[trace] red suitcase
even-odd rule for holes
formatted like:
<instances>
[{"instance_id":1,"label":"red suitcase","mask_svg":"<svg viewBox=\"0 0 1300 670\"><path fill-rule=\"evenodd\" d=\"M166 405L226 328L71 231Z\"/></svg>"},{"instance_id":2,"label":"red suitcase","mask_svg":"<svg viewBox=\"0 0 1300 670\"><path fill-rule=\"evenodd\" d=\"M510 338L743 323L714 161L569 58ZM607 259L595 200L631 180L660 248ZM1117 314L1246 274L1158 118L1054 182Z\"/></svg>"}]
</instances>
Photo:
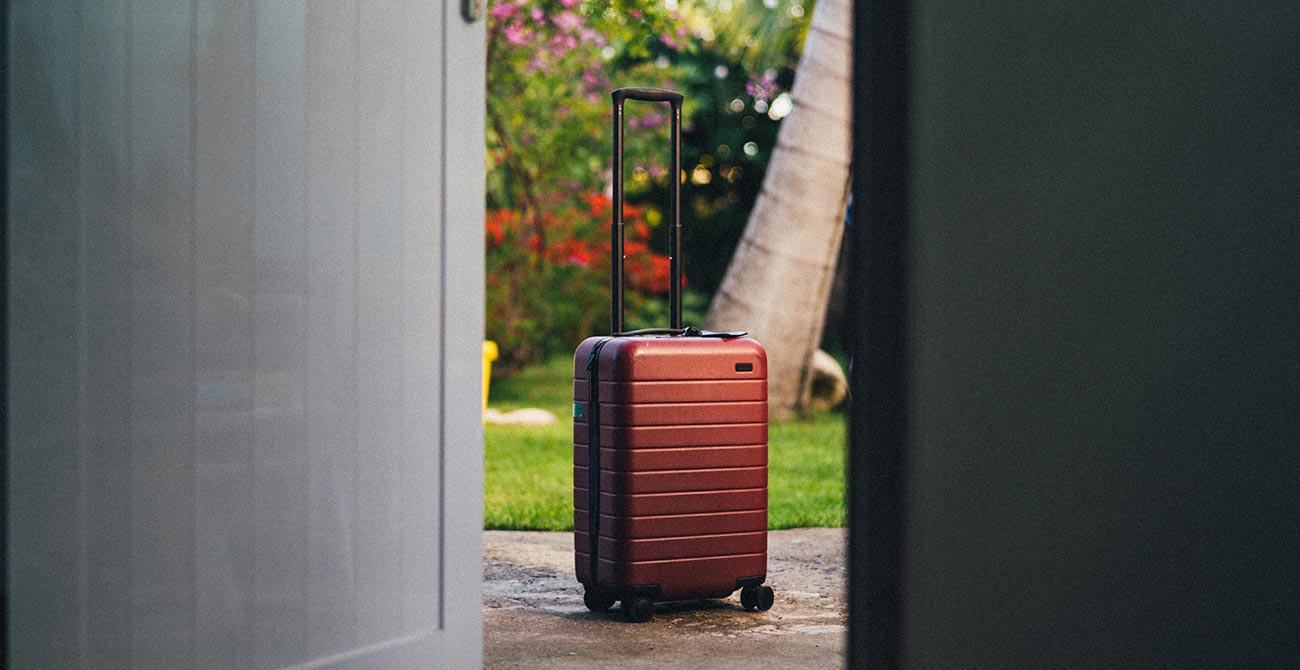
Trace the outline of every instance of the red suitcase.
<instances>
[{"instance_id":1,"label":"red suitcase","mask_svg":"<svg viewBox=\"0 0 1300 670\"><path fill-rule=\"evenodd\" d=\"M574 355L574 505L576 574L585 589L584 603L592 611L606 611L621 599L623 612L635 622L651 618L655 601L726 597L738 589L746 609L769 610L774 592L766 585L767 499L767 358L761 345L739 333L708 333L680 326L680 180L670 180L670 328L622 333L622 120L624 99L669 102L672 113L671 174L680 174L681 94L660 89L625 88L614 91L614 176L612 236L611 320L613 336L584 339Z\"/></svg>"}]
</instances>

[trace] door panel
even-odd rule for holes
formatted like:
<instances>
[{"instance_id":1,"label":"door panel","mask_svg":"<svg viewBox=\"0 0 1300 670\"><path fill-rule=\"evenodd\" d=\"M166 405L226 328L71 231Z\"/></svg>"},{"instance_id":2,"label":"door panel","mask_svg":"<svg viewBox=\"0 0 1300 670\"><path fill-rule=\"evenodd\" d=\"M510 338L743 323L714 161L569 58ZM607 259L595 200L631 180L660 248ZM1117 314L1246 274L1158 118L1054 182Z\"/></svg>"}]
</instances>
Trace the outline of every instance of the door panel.
<instances>
[{"instance_id":1,"label":"door panel","mask_svg":"<svg viewBox=\"0 0 1300 670\"><path fill-rule=\"evenodd\" d=\"M483 164L483 24L465 24L455 4L360 0L36 2L8 2L7 112L7 423L4 442L7 565L6 658L9 667L188 668L474 667L481 663L480 555L482 447L477 364L482 336L482 172L447 167Z\"/></svg>"}]
</instances>

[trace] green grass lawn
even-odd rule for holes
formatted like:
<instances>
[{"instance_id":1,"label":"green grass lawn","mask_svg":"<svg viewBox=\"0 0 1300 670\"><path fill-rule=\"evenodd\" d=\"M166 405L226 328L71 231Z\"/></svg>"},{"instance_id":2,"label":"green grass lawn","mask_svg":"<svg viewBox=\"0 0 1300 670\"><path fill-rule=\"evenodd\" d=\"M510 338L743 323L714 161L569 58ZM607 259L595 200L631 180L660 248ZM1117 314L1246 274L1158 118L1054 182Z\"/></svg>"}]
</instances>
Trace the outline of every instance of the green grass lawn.
<instances>
[{"instance_id":1,"label":"green grass lawn","mask_svg":"<svg viewBox=\"0 0 1300 670\"><path fill-rule=\"evenodd\" d=\"M504 382L494 382L491 388L491 406L507 411L523 407L540 407L553 412L562 420L555 425L538 427L486 426L485 528L494 529L572 530L572 488L571 359L561 358L523 371ZM844 526L844 492L845 429L842 415L831 413L771 424L769 435L769 526L773 529L807 526Z\"/></svg>"}]
</instances>

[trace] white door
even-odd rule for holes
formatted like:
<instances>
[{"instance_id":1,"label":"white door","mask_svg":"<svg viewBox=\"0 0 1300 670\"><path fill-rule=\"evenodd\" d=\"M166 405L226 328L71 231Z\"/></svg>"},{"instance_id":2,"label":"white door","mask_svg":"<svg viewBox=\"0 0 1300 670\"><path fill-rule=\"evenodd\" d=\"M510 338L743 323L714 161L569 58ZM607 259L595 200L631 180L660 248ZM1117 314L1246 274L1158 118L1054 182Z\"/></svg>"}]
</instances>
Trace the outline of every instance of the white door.
<instances>
[{"instance_id":1,"label":"white door","mask_svg":"<svg viewBox=\"0 0 1300 670\"><path fill-rule=\"evenodd\" d=\"M483 24L462 20L459 5L415 0L12 0L7 3L6 316L6 551L5 654L8 668L466 668L481 665L480 551L482 455L479 360L482 335Z\"/></svg>"}]
</instances>

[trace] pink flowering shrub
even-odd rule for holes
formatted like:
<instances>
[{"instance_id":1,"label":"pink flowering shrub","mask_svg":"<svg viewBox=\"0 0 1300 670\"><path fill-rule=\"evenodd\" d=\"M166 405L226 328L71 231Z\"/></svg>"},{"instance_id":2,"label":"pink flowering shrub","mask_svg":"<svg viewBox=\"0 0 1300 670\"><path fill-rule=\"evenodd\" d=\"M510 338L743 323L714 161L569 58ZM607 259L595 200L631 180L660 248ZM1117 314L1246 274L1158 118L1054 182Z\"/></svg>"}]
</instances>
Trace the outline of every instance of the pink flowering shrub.
<instances>
[{"instance_id":1,"label":"pink flowering shrub","mask_svg":"<svg viewBox=\"0 0 1300 670\"><path fill-rule=\"evenodd\" d=\"M772 100L781 93L782 88L778 85L776 77L778 75L774 69L767 69L760 75L752 77L746 85L746 94L758 100L768 101Z\"/></svg>"},{"instance_id":2,"label":"pink flowering shrub","mask_svg":"<svg viewBox=\"0 0 1300 670\"><path fill-rule=\"evenodd\" d=\"M686 32L673 15L654 2L556 0L497 0L488 10L487 173L487 336L500 342L502 357L496 367L504 373L573 347L581 337L605 330L608 316L609 228L608 200L611 104L609 92L619 86L671 86L681 73L673 66L663 66L662 55L686 48ZM652 186L630 180L634 168L660 183L667 179L667 107L634 101L626 106L628 196ZM667 258L649 251L650 223L662 220L660 213L631 208L628 221L628 308L667 290ZM603 214L596 212L598 199L605 198Z\"/></svg>"}]
</instances>

